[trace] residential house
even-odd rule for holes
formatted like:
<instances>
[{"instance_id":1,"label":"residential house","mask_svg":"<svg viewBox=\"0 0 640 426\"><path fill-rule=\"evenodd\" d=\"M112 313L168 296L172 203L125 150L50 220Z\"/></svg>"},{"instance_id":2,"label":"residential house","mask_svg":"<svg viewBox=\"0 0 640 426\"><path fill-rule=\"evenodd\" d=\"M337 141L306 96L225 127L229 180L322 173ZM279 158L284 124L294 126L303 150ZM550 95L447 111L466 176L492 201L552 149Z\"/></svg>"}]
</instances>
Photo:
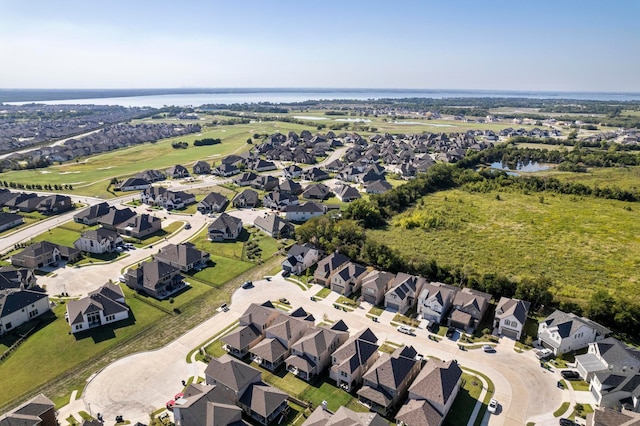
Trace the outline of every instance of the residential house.
<instances>
[{"instance_id":1,"label":"residential house","mask_svg":"<svg viewBox=\"0 0 640 426\"><path fill-rule=\"evenodd\" d=\"M223 163L218 166L213 169L212 169L211 173L215 175L223 177L227 177L235 175L241 172L239 168L232 164Z\"/></svg>"},{"instance_id":2,"label":"residential house","mask_svg":"<svg viewBox=\"0 0 640 426\"><path fill-rule=\"evenodd\" d=\"M43 394L42 393L18 407L0 417L0 425L5 426L58 426L59 424L56 418L56 413L55 404Z\"/></svg>"},{"instance_id":3,"label":"residential house","mask_svg":"<svg viewBox=\"0 0 640 426\"><path fill-rule=\"evenodd\" d=\"M247 208L245 207L254 208L259 205L259 196L257 192L253 190L247 189L240 193L235 196L232 201L233 206L237 208Z\"/></svg>"},{"instance_id":4,"label":"residential house","mask_svg":"<svg viewBox=\"0 0 640 426\"><path fill-rule=\"evenodd\" d=\"M133 217L119 224L116 229L119 234L126 236L141 239L145 238L152 234L161 230L161 219L157 217L146 214L142 214Z\"/></svg>"},{"instance_id":5,"label":"residential house","mask_svg":"<svg viewBox=\"0 0 640 426\"><path fill-rule=\"evenodd\" d=\"M302 176L303 179L311 181L319 181L329 179L329 176L330 177L328 173L316 167L313 167L313 168L303 171Z\"/></svg>"},{"instance_id":6,"label":"residential house","mask_svg":"<svg viewBox=\"0 0 640 426\"><path fill-rule=\"evenodd\" d=\"M250 183L250 186L255 189L267 191L273 191L277 190L279 185L279 181L276 177L268 175L260 175Z\"/></svg>"},{"instance_id":7,"label":"residential house","mask_svg":"<svg viewBox=\"0 0 640 426\"><path fill-rule=\"evenodd\" d=\"M263 199L263 206L275 210L281 210L290 205L299 205L299 200L297 196L281 192L270 192L265 195Z\"/></svg>"},{"instance_id":8,"label":"residential house","mask_svg":"<svg viewBox=\"0 0 640 426\"><path fill-rule=\"evenodd\" d=\"M11 331L22 324L46 313L50 311L50 306L47 292L36 286L29 289L15 288L7 288L0 290L0 335L4 334Z\"/></svg>"},{"instance_id":9,"label":"residential house","mask_svg":"<svg viewBox=\"0 0 640 426\"><path fill-rule=\"evenodd\" d=\"M640 373L637 369L634 371L628 371L620 373L605 371L595 372L590 382L590 390L597 404L602 407L613 408L617 409L621 407L632 412L640 412Z\"/></svg>"},{"instance_id":10,"label":"residential house","mask_svg":"<svg viewBox=\"0 0 640 426\"><path fill-rule=\"evenodd\" d=\"M246 426L247 424L242 419L242 409L236 405L234 401L228 399L227 394L221 386L215 386L202 383L191 383L185 389L182 397L175 401L173 412L174 421L176 426L189 426L193 425L212 426L224 425L227 426Z\"/></svg>"},{"instance_id":11,"label":"residential house","mask_svg":"<svg viewBox=\"0 0 640 426\"><path fill-rule=\"evenodd\" d=\"M127 319L129 316L129 309L126 305L123 291L118 284L108 283L98 289L89 293L87 297L82 298L78 300L72 300L68 301L66 309L66 317L73 333L84 331L92 328Z\"/></svg>"},{"instance_id":12,"label":"residential house","mask_svg":"<svg viewBox=\"0 0 640 426\"><path fill-rule=\"evenodd\" d=\"M336 382L337 387L341 388L350 393L362 383L364 373L371 368L377 360L379 356L377 343L378 339L370 329L367 328L349 339L334 352L332 356L332 365L330 371L330 378Z\"/></svg>"},{"instance_id":13,"label":"residential house","mask_svg":"<svg viewBox=\"0 0 640 426\"><path fill-rule=\"evenodd\" d=\"M526 322L529 310L530 304L529 302L505 297L501 297L496 309L494 317L494 328L497 328L499 334L516 340L520 340Z\"/></svg>"},{"instance_id":14,"label":"residential house","mask_svg":"<svg viewBox=\"0 0 640 426\"><path fill-rule=\"evenodd\" d=\"M324 406L320 405L312 412L301 426L341 426L345 425L354 426L388 426L388 422L383 417L376 413L364 412L356 412L346 407L342 406L334 413L328 410Z\"/></svg>"},{"instance_id":15,"label":"residential house","mask_svg":"<svg viewBox=\"0 0 640 426\"><path fill-rule=\"evenodd\" d=\"M57 214L70 210L74 209L74 204L69 196L56 194L57 195L53 195L42 197L36 208L38 212L46 215Z\"/></svg>"},{"instance_id":16,"label":"residential house","mask_svg":"<svg viewBox=\"0 0 640 426\"><path fill-rule=\"evenodd\" d=\"M135 175L136 178L141 178L145 180L150 183L161 181L166 179L166 175L162 172L158 170L149 169L151 170L146 170ZM142 189L144 188L139 188Z\"/></svg>"},{"instance_id":17,"label":"residential house","mask_svg":"<svg viewBox=\"0 0 640 426\"><path fill-rule=\"evenodd\" d=\"M84 224L89 226L94 225L98 223L98 218L105 215L109 213L110 207L107 202L102 202L85 209L73 216L75 222Z\"/></svg>"},{"instance_id":18,"label":"residential house","mask_svg":"<svg viewBox=\"0 0 640 426\"><path fill-rule=\"evenodd\" d=\"M391 184L385 180L375 180L367 182L364 186L366 194L381 194L387 192L393 188Z\"/></svg>"},{"instance_id":19,"label":"residential house","mask_svg":"<svg viewBox=\"0 0 640 426\"><path fill-rule=\"evenodd\" d=\"M226 213L222 213L208 226L208 240L213 241L234 240L238 238L242 229L242 220L234 217Z\"/></svg>"},{"instance_id":20,"label":"residential house","mask_svg":"<svg viewBox=\"0 0 640 426\"><path fill-rule=\"evenodd\" d=\"M339 268L351 261L348 257L336 252L334 252L318 262L316 270L314 273L314 282L322 285L326 287L330 286L333 275Z\"/></svg>"},{"instance_id":21,"label":"residential house","mask_svg":"<svg viewBox=\"0 0 640 426\"><path fill-rule=\"evenodd\" d=\"M131 177L133 178L128 178L115 186L115 190L126 191L130 191L143 190L147 188L151 187L151 183L145 179L138 177Z\"/></svg>"},{"instance_id":22,"label":"residential house","mask_svg":"<svg viewBox=\"0 0 640 426\"><path fill-rule=\"evenodd\" d=\"M286 359L290 356L292 346L299 340L304 337L306 332L315 325L305 317L298 317L290 315L280 314L269 327L264 330L264 339L254 346L250 351L252 356L252 360L264 368L274 371L284 364Z\"/></svg>"},{"instance_id":23,"label":"residential house","mask_svg":"<svg viewBox=\"0 0 640 426\"><path fill-rule=\"evenodd\" d=\"M21 268L17 269L12 266L0 267L0 290L11 289L30 289L36 285L36 277L33 269Z\"/></svg>"},{"instance_id":24,"label":"residential house","mask_svg":"<svg viewBox=\"0 0 640 426\"><path fill-rule=\"evenodd\" d=\"M308 186L304 192L302 193L302 197L306 199L324 200L330 197L332 193L330 188L327 185L320 183Z\"/></svg>"},{"instance_id":25,"label":"residential house","mask_svg":"<svg viewBox=\"0 0 640 426\"><path fill-rule=\"evenodd\" d=\"M271 213L264 216L255 217L254 225L271 237L278 239L285 238L290 238L294 236L295 230L294 225L287 221L281 218L276 213Z\"/></svg>"},{"instance_id":26,"label":"residential house","mask_svg":"<svg viewBox=\"0 0 640 426\"><path fill-rule=\"evenodd\" d=\"M0 212L0 232L4 231L11 228L18 226L24 223L24 217L17 214L12 213Z\"/></svg>"},{"instance_id":27,"label":"residential house","mask_svg":"<svg viewBox=\"0 0 640 426\"><path fill-rule=\"evenodd\" d=\"M204 161L197 161L192 167L193 174L198 175L206 174L210 174L211 172L211 165Z\"/></svg>"},{"instance_id":28,"label":"residential house","mask_svg":"<svg viewBox=\"0 0 640 426\"><path fill-rule=\"evenodd\" d=\"M417 312L426 320L440 324L442 323L452 306L455 295L458 289L452 286L436 282L424 284L419 295L417 307Z\"/></svg>"},{"instance_id":29,"label":"residential house","mask_svg":"<svg viewBox=\"0 0 640 426\"><path fill-rule=\"evenodd\" d=\"M301 194L303 190L301 185L297 182L293 181L289 179L285 179L284 181L279 182L278 186L277 191L288 195L297 195Z\"/></svg>"},{"instance_id":30,"label":"residential house","mask_svg":"<svg viewBox=\"0 0 640 426\"><path fill-rule=\"evenodd\" d=\"M460 389L462 380L462 371L455 360L451 361L444 361L433 359L428 361L426 365L420 372L409 389L409 399L400 409L395 417L397 426L440 426L447 415Z\"/></svg>"},{"instance_id":31,"label":"residential house","mask_svg":"<svg viewBox=\"0 0 640 426\"><path fill-rule=\"evenodd\" d=\"M125 275L125 282L127 286L134 290L141 292L157 299L162 300L181 290L186 287L179 269L166 263L154 260L139 264L137 268L130 268Z\"/></svg>"},{"instance_id":32,"label":"residential house","mask_svg":"<svg viewBox=\"0 0 640 426\"><path fill-rule=\"evenodd\" d=\"M361 196L357 189L349 185L338 185L334 190L336 197L342 202L350 202L355 200L361 198Z\"/></svg>"},{"instance_id":33,"label":"residential house","mask_svg":"<svg viewBox=\"0 0 640 426\"><path fill-rule=\"evenodd\" d=\"M314 202L307 202L302 204L293 204L285 207L285 215L286 219L295 222L305 222L313 217L317 217L322 215L326 213L325 206Z\"/></svg>"},{"instance_id":34,"label":"residential house","mask_svg":"<svg viewBox=\"0 0 640 426\"><path fill-rule=\"evenodd\" d=\"M284 314L276 309L269 301L261 305L252 303L242 315L239 319L239 327L221 338L222 346L228 353L239 358L245 357L253 347L261 341L264 337L264 330L271 326L278 317Z\"/></svg>"},{"instance_id":35,"label":"residential house","mask_svg":"<svg viewBox=\"0 0 640 426\"><path fill-rule=\"evenodd\" d=\"M243 410L245 415L262 425L267 425L275 421L285 413L288 408L287 399L287 394L262 382L260 371L253 368L227 355L216 359L212 359L205 370L206 384L215 386L224 389L225 398L232 401Z\"/></svg>"},{"instance_id":36,"label":"residential house","mask_svg":"<svg viewBox=\"0 0 640 426\"><path fill-rule=\"evenodd\" d=\"M334 323L331 328L316 327L308 329L303 337L293 344L291 348L291 354L285 361L287 370L302 379L308 381L321 374L331 363L331 356L336 349L343 344L348 338L348 331L344 330L344 324L341 320L339 323Z\"/></svg>"},{"instance_id":37,"label":"residential house","mask_svg":"<svg viewBox=\"0 0 640 426\"><path fill-rule=\"evenodd\" d=\"M282 263L283 270L296 275L300 275L309 268L318 262L320 253L320 250L308 243L303 244L305 245L295 244L290 247L287 253L287 258Z\"/></svg>"},{"instance_id":38,"label":"residential house","mask_svg":"<svg viewBox=\"0 0 640 426\"><path fill-rule=\"evenodd\" d=\"M119 209L113 206L112 206L106 214L97 217L97 223L101 225L103 228L115 231L117 231L117 226L126 221L136 216L136 212L129 208Z\"/></svg>"},{"instance_id":39,"label":"residential house","mask_svg":"<svg viewBox=\"0 0 640 426\"><path fill-rule=\"evenodd\" d=\"M267 171L276 170L277 168L275 164L275 163L258 158L248 164L249 168L257 172L263 172Z\"/></svg>"},{"instance_id":40,"label":"residential house","mask_svg":"<svg viewBox=\"0 0 640 426\"><path fill-rule=\"evenodd\" d=\"M492 295L468 288L464 288L456 293L453 302L453 307L449 316L449 325L461 329L471 332L477 327L482 320L489 306Z\"/></svg>"},{"instance_id":41,"label":"residential house","mask_svg":"<svg viewBox=\"0 0 640 426\"><path fill-rule=\"evenodd\" d=\"M188 242L175 245L177 244L169 244L162 248L158 253L154 255L155 260L166 263L178 269L183 272L187 272L196 269L205 268L210 260L210 255L208 252L197 249L194 244Z\"/></svg>"},{"instance_id":42,"label":"residential house","mask_svg":"<svg viewBox=\"0 0 640 426\"><path fill-rule=\"evenodd\" d=\"M350 261L338 267L332 276L331 281L331 290L344 296L350 296L351 294L359 291L362 281L368 272L366 267Z\"/></svg>"},{"instance_id":43,"label":"residential house","mask_svg":"<svg viewBox=\"0 0 640 426\"><path fill-rule=\"evenodd\" d=\"M42 241L31 244L21 251L11 257L11 262L13 266L36 269L52 265L60 261L74 261L78 259L81 253L79 250L59 245L46 241Z\"/></svg>"},{"instance_id":44,"label":"residential house","mask_svg":"<svg viewBox=\"0 0 640 426\"><path fill-rule=\"evenodd\" d=\"M123 243L121 236L117 232L103 228L98 228L98 229L86 231L82 233L80 238L74 242L74 247L81 251L96 254L110 253L115 251L117 246Z\"/></svg>"},{"instance_id":45,"label":"residential house","mask_svg":"<svg viewBox=\"0 0 640 426\"><path fill-rule=\"evenodd\" d=\"M612 331L593 321L583 317L579 317L574 314L556 310L545 319L539 323L538 332L538 337L541 345L553 351L554 355L558 355L569 352L581 349L608 336Z\"/></svg>"},{"instance_id":46,"label":"residential house","mask_svg":"<svg viewBox=\"0 0 640 426\"><path fill-rule=\"evenodd\" d=\"M391 285L391 289L385 294L385 308L404 314L408 310L413 307L422 288L426 283L426 279L404 273L398 273Z\"/></svg>"},{"instance_id":47,"label":"residential house","mask_svg":"<svg viewBox=\"0 0 640 426\"><path fill-rule=\"evenodd\" d=\"M181 165L175 165L166 170L166 176L171 178L174 179L189 177L190 175L187 168Z\"/></svg>"},{"instance_id":48,"label":"residential house","mask_svg":"<svg viewBox=\"0 0 640 426\"><path fill-rule=\"evenodd\" d=\"M226 207L228 205L229 201L227 197L219 193L211 192L197 204L197 209L201 214L216 213L223 211Z\"/></svg>"},{"instance_id":49,"label":"residential house","mask_svg":"<svg viewBox=\"0 0 640 426\"><path fill-rule=\"evenodd\" d=\"M613 337L609 337L602 340L595 342L589 344L587 354L575 355L576 369L585 382L590 382L596 372L607 371L619 374L626 372L636 372L640 371L640 350L626 345Z\"/></svg>"},{"instance_id":50,"label":"residential house","mask_svg":"<svg viewBox=\"0 0 640 426\"><path fill-rule=\"evenodd\" d=\"M363 386L357 393L360 402L374 411L386 416L394 410L405 399L409 386L420 371L421 361L417 360L417 351L411 346L401 346L391 354L383 353L376 362L363 376Z\"/></svg>"},{"instance_id":51,"label":"residential house","mask_svg":"<svg viewBox=\"0 0 640 426\"><path fill-rule=\"evenodd\" d=\"M283 169L283 177L287 179L291 179L300 178L302 174L303 170L302 168L297 165L293 164Z\"/></svg>"},{"instance_id":52,"label":"residential house","mask_svg":"<svg viewBox=\"0 0 640 426\"><path fill-rule=\"evenodd\" d=\"M140 199L143 204L162 207L168 210L181 209L188 205L196 202L196 198L194 194L181 191L170 191L163 187L151 187L141 191Z\"/></svg>"},{"instance_id":53,"label":"residential house","mask_svg":"<svg viewBox=\"0 0 640 426\"><path fill-rule=\"evenodd\" d=\"M19 206L25 202L30 199L37 199L33 207L35 211L35 206L39 200L37 194L33 193L22 193L4 192L6 197L4 201L3 205L11 210L19 210Z\"/></svg>"},{"instance_id":54,"label":"residential house","mask_svg":"<svg viewBox=\"0 0 640 426\"><path fill-rule=\"evenodd\" d=\"M247 186L251 185L253 181L255 181L258 177L258 175L252 172L245 172L233 180L233 182L239 186Z\"/></svg>"},{"instance_id":55,"label":"residential house","mask_svg":"<svg viewBox=\"0 0 640 426\"><path fill-rule=\"evenodd\" d=\"M395 278L396 275L385 271L373 270L362 279L361 290L363 300L373 305L379 305L384 300L385 294L390 287L391 284Z\"/></svg>"}]
</instances>

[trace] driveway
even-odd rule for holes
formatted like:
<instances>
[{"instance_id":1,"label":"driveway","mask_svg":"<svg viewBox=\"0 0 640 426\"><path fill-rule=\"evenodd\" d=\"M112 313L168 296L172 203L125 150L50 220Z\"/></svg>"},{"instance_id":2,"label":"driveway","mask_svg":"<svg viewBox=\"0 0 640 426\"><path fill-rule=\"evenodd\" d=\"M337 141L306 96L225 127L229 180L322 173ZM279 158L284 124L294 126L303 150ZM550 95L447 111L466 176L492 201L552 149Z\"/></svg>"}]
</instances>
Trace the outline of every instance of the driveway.
<instances>
[{"instance_id":1,"label":"driveway","mask_svg":"<svg viewBox=\"0 0 640 426\"><path fill-rule=\"evenodd\" d=\"M201 345L238 318L251 303L260 303L286 296L294 307L302 306L319 321L325 317L333 320L344 319L352 333L368 327L379 337L379 344L386 340L413 345L420 353L444 359L457 359L463 367L480 371L492 380L496 389L494 397L500 402L503 411L498 415L488 416L488 425L523 425L531 417L553 412L568 395L556 387L557 379L553 373L540 369L538 361L531 352L518 353L508 344L498 345L496 353L485 353L481 350L461 351L455 343L447 340L436 342L428 340L426 329L417 329L414 336L407 336L398 332L384 320L378 323L366 318L366 309L357 309L352 312L336 311L333 307L330 298L312 303L308 297L314 293L314 288L306 292L278 275L268 282L264 280L254 282L255 288L248 290L239 289L233 296L229 311L216 315L160 350L133 355L113 363L95 375L86 386L83 397L85 404L90 404L93 412L101 412L107 420L121 414L134 423L138 421L147 421L150 412L161 407L181 389L181 381L197 374L203 377L204 364L187 364L185 358L189 351Z\"/></svg>"}]
</instances>

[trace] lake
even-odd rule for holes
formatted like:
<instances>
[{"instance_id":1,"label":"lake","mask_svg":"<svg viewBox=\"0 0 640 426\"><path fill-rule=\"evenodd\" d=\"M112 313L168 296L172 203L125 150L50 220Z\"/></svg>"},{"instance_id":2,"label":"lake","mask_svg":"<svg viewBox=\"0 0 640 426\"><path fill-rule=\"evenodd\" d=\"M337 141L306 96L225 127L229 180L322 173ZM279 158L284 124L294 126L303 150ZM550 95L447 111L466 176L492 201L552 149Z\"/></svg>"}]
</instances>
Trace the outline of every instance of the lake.
<instances>
[{"instance_id":1,"label":"lake","mask_svg":"<svg viewBox=\"0 0 640 426\"><path fill-rule=\"evenodd\" d=\"M510 167L506 164L501 162L494 162L490 164L490 168L497 170L505 171L510 174L517 175L516 171L523 172L535 172L547 170L551 169L553 167L551 165L534 162L530 162L526 164L522 163L518 163L515 168Z\"/></svg>"}]
</instances>

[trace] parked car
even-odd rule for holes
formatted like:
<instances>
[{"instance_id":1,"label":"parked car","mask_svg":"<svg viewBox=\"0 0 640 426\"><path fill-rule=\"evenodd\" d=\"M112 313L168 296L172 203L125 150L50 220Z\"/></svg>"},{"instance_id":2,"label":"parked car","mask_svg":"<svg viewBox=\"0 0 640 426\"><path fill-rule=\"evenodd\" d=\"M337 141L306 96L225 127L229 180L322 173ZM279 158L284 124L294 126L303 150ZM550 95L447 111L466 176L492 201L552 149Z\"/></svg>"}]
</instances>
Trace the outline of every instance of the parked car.
<instances>
[{"instance_id":1,"label":"parked car","mask_svg":"<svg viewBox=\"0 0 640 426\"><path fill-rule=\"evenodd\" d=\"M447 330L446 335L446 337L450 338L453 337L454 334L456 330L455 327L450 326Z\"/></svg>"},{"instance_id":2,"label":"parked car","mask_svg":"<svg viewBox=\"0 0 640 426\"><path fill-rule=\"evenodd\" d=\"M121 283L125 283L126 281L126 280L124 275L120 275L119 278L119 280Z\"/></svg>"},{"instance_id":3,"label":"parked car","mask_svg":"<svg viewBox=\"0 0 640 426\"><path fill-rule=\"evenodd\" d=\"M283 270L282 275L282 276L286 278L287 277L289 277L291 273L289 273L291 272L287 270Z\"/></svg>"},{"instance_id":4,"label":"parked car","mask_svg":"<svg viewBox=\"0 0 640 426\"><path fill-rule=\"evenodd\" d=\"M252 281L246 281L242 284L242 288L245 289L249 289L253 287L253 285Z\"/></svg>"},{"instance_id":5,"label":"parked car","mask_svg":"<svg viewBox=\"0 0 640 426\"><path fill-rule=\"evenodd\" d=\"M492 398L489 403L487 410L489 411L489 413L495 414L497 410L498 406L498 401L494 398Z\"/></svg>"},{"instance_id":6,"label":"parked car","mask_svg":"<svg viewBox=\"0 0 640 426\"><path fill-rule=\"evenodd\" d=\"M573 421L569 419L565 418L560 418L559 421L559 425L562 426L577 426L577 424Z\"/></svg>"},{"instance_id":7,"label":"parked car","mask_svg":"<svg viewBox=\"0 0 640 426\"><path fill-rule=\"evenodd\" d=\"M561 370L561 375L564 379L569 380L580 380L580 376L578 372L571 370L563 370L562 372Z\"/></svg>"},{"instance_id":8,"label":"parked car","mask_svg":"<svg viewBox=\"0 0 640 426\"><path fill-rule=\"evenodd\" d=\"M281 303L287 305L288 305L291 303L287 300L289 299L284 298L280 298L279 301Z\"/></svg>"},{"instance_id":9,"label":"parked car","mask_svg":"<svg viewBox=\"0 0 640 426\"><path fill-rule=\"evenodd\" d=\"M397 327L397 331L398 331L405 334L412 335L414 331L413 329L404 325L401 325Z\"/></svg>"},{"instance_id":10,"label":"parked car","mask_svg":"<svg viewBox=\"0 0 640 426\"><path fill-rule=\"evenodd\" d=\"M495 352L495 348L493 346L486 344L482 346L483 351L489 353Z\"/></svg>"},{"instance_id":11,"label":"parked car","mask_svg":"<svg viewBox=\"0 0 640 426\"><path fill-rule=\"evenodd\" d=\"M550 349L546 348L542 348L544 349L536 350L535 349L535 354L538 359L544 359L548 358L553 355L553 353Z\"/></svg>"},{"instance_id":12,"label":"parked car","mask_svg":"<svg viewBox=\"0 0 640 426\"><path fill-rule=\"evenodd\" d=\"M228 305L225 303L221 305L220 308L223 312L227 312L229 309Z\"/></svg>"}]
</instances>

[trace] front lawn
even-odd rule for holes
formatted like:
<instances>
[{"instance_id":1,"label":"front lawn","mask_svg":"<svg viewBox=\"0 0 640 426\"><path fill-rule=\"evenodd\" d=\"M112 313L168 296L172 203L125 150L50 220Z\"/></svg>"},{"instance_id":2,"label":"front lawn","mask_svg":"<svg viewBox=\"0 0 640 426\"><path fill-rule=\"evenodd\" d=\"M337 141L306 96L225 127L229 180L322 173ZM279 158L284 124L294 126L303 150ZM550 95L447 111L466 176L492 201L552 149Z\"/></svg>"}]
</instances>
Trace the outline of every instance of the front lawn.
<instances>
[{"instance_id":1,"label":"front lawn","mask_svg":"<svg viewBox=\"0 0 640 426\"><path fill-rule=\"evenodd\" d=\"M253 263L240 261L225 257L212 254L210 256L211 262L213 262L214 266L210 266L192 275L196 278L216 286L220 286L232 278L246 271L255 266Z\"/></svg>"},{"instance_id":2,"label":"front lawn","mask_svg":"<svg viewBox=\"0 0 640 426\"><path fill-rule=\"evenodd\" d=\"M478 377L463 372L462 376L463 384L444 422L444 425L449 426L455 426L467 424L479 398L482 388L482 383Z\"/></svg>"},{"instance_id":3,"label":"front lawn","mask_svg":"<svg viewBox=\"0 0 640 426\"><path fill-rule=\"evenodd\" d=\"M330 293L331 295L331 289L327 287L325 287L318 291L314 296L315 298L322 299L326 298Z\"/></svg>"}]
</instances>

